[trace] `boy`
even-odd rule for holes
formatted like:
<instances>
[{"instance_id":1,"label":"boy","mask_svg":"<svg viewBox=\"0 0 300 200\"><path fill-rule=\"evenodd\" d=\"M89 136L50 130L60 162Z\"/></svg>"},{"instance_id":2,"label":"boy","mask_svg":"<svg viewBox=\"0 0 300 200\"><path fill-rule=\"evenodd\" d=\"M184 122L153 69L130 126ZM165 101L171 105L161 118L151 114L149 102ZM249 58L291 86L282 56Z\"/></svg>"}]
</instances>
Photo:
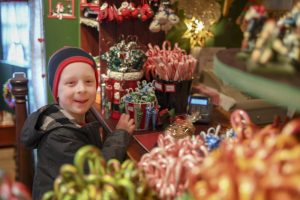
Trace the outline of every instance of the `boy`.
<instances>
[{"instance_id":1,"label":"boy","mask_svg":"<svg viewBox=\"0 0 300 200\"><path fill-rule=\"evenodd\" d=\"M66 163L73 163L73 159L76 152L79 148L85 145L94 145L100 148L106 160L115 158L121 161L125 159L127 146L129 144L130 138L135 126L133 120L129 118L129 115L122 115L116 127L116 131L106 137L105 141L101 140L99 132L99 122L95 121L89 122L86 117L95 100L98 83L96 64L92 57L82 49L70 47L65 47L55 52L51 57L48 64L48 81L56 104L47 105L41 108L29 116L26 121L23 128L21 138L22 142L28 147L37 149L37 162L34 179L33 188L33 199L40 199L44 193L52 189L54 180L59 173L60 166Z\"/></svg>"}]
</instances>

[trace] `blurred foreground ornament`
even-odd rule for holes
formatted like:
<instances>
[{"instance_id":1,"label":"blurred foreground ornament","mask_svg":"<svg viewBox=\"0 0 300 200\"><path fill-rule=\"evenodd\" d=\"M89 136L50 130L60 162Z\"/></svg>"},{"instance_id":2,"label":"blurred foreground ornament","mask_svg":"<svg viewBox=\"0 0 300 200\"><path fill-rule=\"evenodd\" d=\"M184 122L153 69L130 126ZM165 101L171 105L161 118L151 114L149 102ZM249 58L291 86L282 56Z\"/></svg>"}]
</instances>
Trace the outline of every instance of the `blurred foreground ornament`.
<instances>
[{"instance_id":1,"label":"blurred foreground ornament","mask_svg":"<svg viewBox=\"0 0 300 200\"><path fill-rule=\"evenodd\" d=\"M15 98L12 93L12 87L10 83L10 79L9 79L4 83L3 88L3 96L5 103L10 107L8 108L14 109L15 105Z\"/></svg>"},{"instance_id":2,"label":"blurred foreground ornament","mask_svg":"<svg viewBox=\"0 0 300 200\"><path fill-rule=\"evenodd\" d=\"M136 200L149 199L158 200L157 196L154 192L148 185L145 175L142 171L137 168L137 164L132 160L128 159L121 163L115 159L110 159L106 162L103 156L99 149L91 145L87 145L80 148L76 153L74 160L74 164L65 164L61 166L58 176L54 179L53 189L44 194L42 200L89 199L89 200L110 199L121 199Z\"/></svg>"},{"instance_id":3,"label":"blurred foreground ornament","mask_svg":"<svg viewBox=\"0 0 300 200\"><path fill-rule=\"evenodd\" d=\"M245 111L236 109L232 114L230 118L231 124L237 136L237 141L223 141L219 149L211 153L197 168L193 170L190 180L190 191L194 199L242 200L247 199L257 200L268 199L277 200L281 199L290 200L294 200L299 199L300 193L299 181L300 175L300 161L299 157L300 151L299 137L300 129L300 118L293 119L282 127L279 118L275 119L273 123L261 128L254 125Z\"/></svg>"},{"instance_id":4,"label":"blurred foreground ornament","mask_svg":"<svg viewBox=\"0 0 300 200\"><path fill-rule=\"evenodd\" d=\"M204 24L203 21L199 20L194 17L191 19L185 19L184 21L187 27L187 29L185 33L184 33L182 37L185 38L190 39L190 43L191 47L194 47L198 45L202 47L203 45L204 47L205 41L206 39L213 36L213 35L210 31L206 29Z\"/></svg>"},{"instance_id":5,"label":"blurred foreground ornament","mask_svg":"<svg viewBox=\"0 0 300 200\"><path fill-rule=\"evenodd\" d=\"M3 200L30 200L32 199L29 191L23 183L16 181L12 180L5 172L0 169L0 199Z\"/></svg>"}]
</instances>

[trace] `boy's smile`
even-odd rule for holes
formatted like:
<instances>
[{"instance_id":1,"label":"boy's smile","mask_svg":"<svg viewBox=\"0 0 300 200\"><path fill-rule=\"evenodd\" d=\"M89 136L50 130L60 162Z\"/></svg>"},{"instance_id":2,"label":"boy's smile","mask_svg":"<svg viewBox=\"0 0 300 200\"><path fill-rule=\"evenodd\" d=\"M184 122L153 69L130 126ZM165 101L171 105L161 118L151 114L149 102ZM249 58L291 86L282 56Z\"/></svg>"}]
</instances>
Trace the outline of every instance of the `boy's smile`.
<instances>
[{"instance_id":1,"label":"boy's smile","mask_svg":"<svg viewBox=\"0 0 300 200\"><path fill-rule=\"evenodd\" d=\"M94 103L96 96L96 79L94 70L89 64L81 62L76 62L70 64L63 70L59 80L58 89L58 102L61 107L72 116L75 118L78 123L85 123L85 115L86 113Z\"/></svg>"}]
</instances>

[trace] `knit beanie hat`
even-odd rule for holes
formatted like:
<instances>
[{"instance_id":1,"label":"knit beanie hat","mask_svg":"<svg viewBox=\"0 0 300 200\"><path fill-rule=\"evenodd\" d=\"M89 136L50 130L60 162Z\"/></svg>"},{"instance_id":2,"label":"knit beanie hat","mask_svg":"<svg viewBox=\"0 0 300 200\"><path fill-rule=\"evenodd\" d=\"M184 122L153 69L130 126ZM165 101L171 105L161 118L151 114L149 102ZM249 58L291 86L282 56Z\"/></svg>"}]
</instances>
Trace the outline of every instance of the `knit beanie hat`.
<instances>
[{"instance_id":1,"label":"knit beanie hat","mask_svg":"<svg viewBox=\"0 0 300 200\"><path fill-rule=\"evenodd\" d=\"M93 69L95 73L96 81L96 89L98 86L98 75L96 67L96 64L93 58L93 57L83 50L79 48L73 47L65 47L56 51L50 58L48 64L48 82L54 98L57 103L58 99L57 95L58 91L58 86L61 74L64 68L70 64L76 62L83 62L89 64Z\"/></svg>"}]
</instances>

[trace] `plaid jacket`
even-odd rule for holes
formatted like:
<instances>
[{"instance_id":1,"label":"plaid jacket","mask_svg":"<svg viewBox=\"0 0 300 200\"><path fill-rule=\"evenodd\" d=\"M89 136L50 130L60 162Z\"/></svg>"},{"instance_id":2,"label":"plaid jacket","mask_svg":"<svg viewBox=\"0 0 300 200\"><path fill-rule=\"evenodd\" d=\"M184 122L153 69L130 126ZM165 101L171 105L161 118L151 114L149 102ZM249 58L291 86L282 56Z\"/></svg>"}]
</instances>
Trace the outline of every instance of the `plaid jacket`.
<instances>
[{"instance_id":1,"label":"plaid jacket","mask_svg":"<svg viewBox=\"0 0 300 200\"><path fill-rule=\"evenodd\" d=\"M34 177L33 190L33 199L40 199L44 193L52 189L54 180L59 173L59 170L62 165L66 163L73 163L73 159L76 152L80 147L87 145L93 145L101 149L103 155L106 160L113 158L123 161L126 157L126 151L131 137L125 130L117 130L112 134L107 135L104 142L102 141L99 133L100 123L96 121L89 122L83 126L78 124L62 109L56 104L52 104L43 107L33 113L27 118L22 130L21 141L26 146L33 149L37 149L37 159Z\"/></svg>"}]
</instances>

